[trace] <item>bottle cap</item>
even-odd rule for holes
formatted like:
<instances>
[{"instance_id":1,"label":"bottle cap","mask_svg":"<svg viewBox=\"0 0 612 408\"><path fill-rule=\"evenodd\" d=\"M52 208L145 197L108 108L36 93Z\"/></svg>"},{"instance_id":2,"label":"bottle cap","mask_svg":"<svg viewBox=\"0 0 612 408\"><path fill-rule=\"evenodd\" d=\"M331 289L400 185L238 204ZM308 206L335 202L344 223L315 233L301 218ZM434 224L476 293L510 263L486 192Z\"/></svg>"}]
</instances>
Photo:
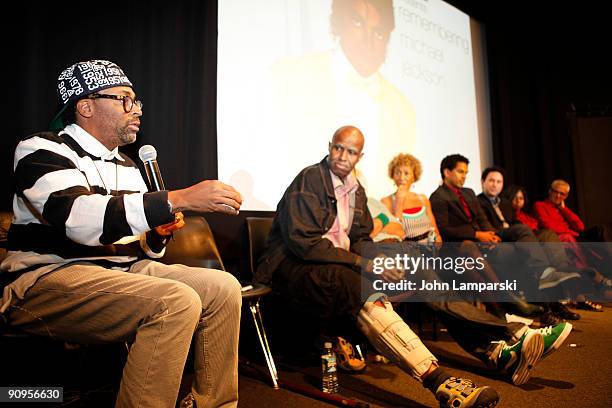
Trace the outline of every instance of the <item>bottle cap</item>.
<instances>
[{"instance_id":1,"label":"bottle cap","mask_svg":"<svg viewBox=\"0 0 612 408\"><path fill-rule=\"evenodd\" d=\"M330 348L331 350L332 346L332 343L330 342L325 342L324 344L324 348Z\"/></svg>"}]
</instances>

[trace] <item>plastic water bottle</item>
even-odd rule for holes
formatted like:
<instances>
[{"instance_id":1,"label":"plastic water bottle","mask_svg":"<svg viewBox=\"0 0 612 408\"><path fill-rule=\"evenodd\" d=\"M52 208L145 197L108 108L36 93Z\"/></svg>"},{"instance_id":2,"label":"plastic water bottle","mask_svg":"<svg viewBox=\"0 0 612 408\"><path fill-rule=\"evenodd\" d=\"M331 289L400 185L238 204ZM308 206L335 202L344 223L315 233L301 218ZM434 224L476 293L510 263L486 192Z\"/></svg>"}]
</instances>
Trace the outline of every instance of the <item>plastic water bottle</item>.
<instances>
[{"instance_id":1,"label":"plastic water bottle","mask_svg":"<svg viewBox=\"0 0 612 408\"><path fill-rule=\"evenodd\" d=\"M335 354L332 349L332 342L324 342L324 351L321 356L322 368L322 391L325 393L337 393L338 391L337 367Z\"/></svg>"}]
</instances>

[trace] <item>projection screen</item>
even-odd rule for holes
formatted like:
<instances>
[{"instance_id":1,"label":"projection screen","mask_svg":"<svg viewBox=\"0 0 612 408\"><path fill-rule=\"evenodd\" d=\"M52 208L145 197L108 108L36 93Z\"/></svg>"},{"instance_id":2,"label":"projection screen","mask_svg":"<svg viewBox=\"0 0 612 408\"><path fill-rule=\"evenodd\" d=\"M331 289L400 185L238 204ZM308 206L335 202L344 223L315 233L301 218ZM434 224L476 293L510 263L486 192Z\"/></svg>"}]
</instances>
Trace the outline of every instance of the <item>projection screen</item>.
<instances>
[{"instance_id":1,"label":"projection screen","mask_svg":"<svg viewBox=\"0 0 612 408\"><path fill-rule=\"evenodd\" d=\"M334 131L341 126L350 124L359 127L365 136L364 156L357 166L357 174L368 195L379 199L393 192L395 187L387 174L388 163L397 153L411 153L422 162L423 173L413 190L429 195L440 183L439 163L448 154L461 153L471 160L467 186L478 189L481 164L490 160L488 126L480 124L477 112L477 94L487 90L477 86L478 75L484 76L479 55L474 64L474 49L469 16L441 0L267 0L261 1L219 0L218 39L218 178L233 185L244 195L243 210L274 210L285 189L300 170L323 159Z\"/></svg>"}]
</instances>

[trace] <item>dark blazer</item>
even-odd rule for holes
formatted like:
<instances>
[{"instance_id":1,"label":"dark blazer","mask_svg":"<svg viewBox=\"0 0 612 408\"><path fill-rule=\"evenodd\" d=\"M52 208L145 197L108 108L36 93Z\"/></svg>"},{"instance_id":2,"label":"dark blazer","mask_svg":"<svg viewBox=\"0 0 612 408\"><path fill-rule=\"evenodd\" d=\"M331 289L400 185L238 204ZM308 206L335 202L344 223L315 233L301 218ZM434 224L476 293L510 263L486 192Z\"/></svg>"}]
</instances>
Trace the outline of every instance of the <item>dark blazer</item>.
<instances>
[{"instance_id":1,"label":"dark blazer","mask_svg":"<svg viewBox=\"0 0 612 408\"><path fill-rule=\"evenodd\" d=\"M499 230L503 228L503 222L499 218L491 202L487 196L482 193L478 195L478 199L485 214L488 220L495 230ZM504 218L509 225L513 225L520 222L515 218L515 212L510 201L506 199L500 197L499 207L502 213Z\"/></svg>"},{"instance_id":2,"label":"dark blazer","mask_svg":"<svg viewBox=\"0 0 612 408\"><path fill-rule=\"evenodd\" d=\"M350 251L334 247L331 241L322 237L333 226L337 213L336 200L326 156L320 163L307 167L300 172L285 192L277 207L276 214L266 243L266 247L255 275L256 282L270 283L275 268L289 256L293 256L308 262L339 264L356 267L360 266L363 243L371 242L369 235L374 225L367 206L366 194L361 184L356 191L354 213L349 235L351 244Z\"/></svg>"},{"instance_id":3,"label":"dark blazer","mask_svg":"<svg viewBox=\"0 0 612 408\"><path fill-rule=\"evenodd\" d=\"M494 231L493 227L489 222L473 190L466 188L462 188L461 191L467 203L473 218L471 222L468 218L458 198L452 190L444 184L443 184L435 190L430 197L431 207L439 229L444 241L455 242L459 242L465 240L475 240L475 233L478 231Z\"/></svg>"}]
</instances>

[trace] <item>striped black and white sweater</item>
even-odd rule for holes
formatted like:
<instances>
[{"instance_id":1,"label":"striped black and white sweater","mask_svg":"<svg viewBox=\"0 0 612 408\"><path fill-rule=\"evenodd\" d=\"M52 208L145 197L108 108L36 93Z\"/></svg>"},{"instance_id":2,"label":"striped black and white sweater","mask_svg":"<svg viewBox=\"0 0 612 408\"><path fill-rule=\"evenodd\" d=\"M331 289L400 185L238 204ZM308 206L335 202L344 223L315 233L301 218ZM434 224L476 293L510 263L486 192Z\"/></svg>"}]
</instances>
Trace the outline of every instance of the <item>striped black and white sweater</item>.
<instances>
[{"instance_id":1,"label":"striped black and white sweater","mask_svg":"<svg viewBox=\"0 0 612 408\"><path fill-rule=\"evenodd\" d=\"M116 149L110 151L91 135L73 123L60 132L43 132L27 137L18 144L15 153L14 168L16 189L13 204L14 217L8 236L9 253L1 267L3 272L31 271L40 266L53 264L60 265L77 259L108 264L119 267L126 266L143 256L162 257L164 252L163 239L150 230L155 227L173 221L175 216L169 211L166 191L148 193L146 185L135 163Z\"/></svg>"}]
</instances>

